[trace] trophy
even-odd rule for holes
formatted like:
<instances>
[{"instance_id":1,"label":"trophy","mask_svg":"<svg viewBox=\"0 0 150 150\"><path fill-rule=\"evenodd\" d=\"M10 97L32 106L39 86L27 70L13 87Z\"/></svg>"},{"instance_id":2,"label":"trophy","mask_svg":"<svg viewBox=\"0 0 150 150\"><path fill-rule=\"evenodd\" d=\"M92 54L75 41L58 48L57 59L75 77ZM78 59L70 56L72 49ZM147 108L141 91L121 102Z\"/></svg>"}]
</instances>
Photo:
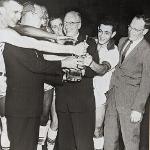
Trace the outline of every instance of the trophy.
<instances>
[{"instance_id":1,"label":"trophy","mask_svg":"<svg viewBox=\"0 0 150 150\"><path fill-rule=\"evenodd\" d=\"M69 81L73 82L77 82L81 81L82 77L82 73L81 70L72 69L68 69L65 73L66 73L66 80Z\"/></svg>"},{"instance_id":2,"label":"trophy","mask_svg":"<svg viewBox=\"0 0 150 150\"><path fill-rule=\"evenodd\" d=\"M81 81L82 80L83 72L85 71L85 67L76 66L79 68L77 69L72 69L74 68L70 69L65 69L65 71L64 71L66 75L66 81L77 82ZM85 55L81 56L76 56L78 59L80 57L84 59ZM86 43L88 37L86 34L86 39L83 41ZM74 46L76 42L77 41L73 41Z\"/></svg>"}]
</instances>

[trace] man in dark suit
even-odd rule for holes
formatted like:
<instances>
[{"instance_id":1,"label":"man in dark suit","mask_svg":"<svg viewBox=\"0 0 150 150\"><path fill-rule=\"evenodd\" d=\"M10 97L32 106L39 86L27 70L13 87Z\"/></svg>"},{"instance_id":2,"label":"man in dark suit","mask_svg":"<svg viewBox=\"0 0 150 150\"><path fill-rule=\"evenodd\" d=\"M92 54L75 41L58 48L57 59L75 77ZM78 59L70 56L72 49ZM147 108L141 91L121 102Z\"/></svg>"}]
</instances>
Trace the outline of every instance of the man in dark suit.
<instances>
[{"instance_id":1,"label":"man in dark suit","mask_svg":"<svg viewBox=\"0 0 150 150\"><path fill-rule=\"evenodd\" d=\"M40 57L37 51L32 49L25 49L18 47L12 45L6 44L3 52L6 69L7 84L6 99L6 108L5 113L7 118L8 128L8 134L10 142L10 148L16 150L35 150L37 145L38 133L39 129L40 117L42 111L43 95L43 87L45 81L53 85L62 84L63 78L62 70L61 68L65 67L70 68L74 68L78 65L76 57L71 57L61 61L55 61L51 62L47 61ZM17 18L12 22L15 23L18 21L22 9L19 9L19 12L13 11L11 13ZM13 6L16 4L14 0L13 2ZM10 5L9 1L5 2ZM21 6L18 8L22 8Z\"/></svg>"},{"instance_id":2,"label":"man in dark suit","mask_svg":"<svg viewBox=\"0 0 150 150\"><path fill-rule=\"evenodd\" d=\"M62 85L64 86L57 86L56 89L56 109L58 117L58 133L56 143L56 149L59 150L75 150L73 149L82 150L94 150L93 139L94 132L95 126L95 101L93 89L93 80L92 80L95 74L96 73L90 69L92 68L88 67L84 70L85 74L84 76L83 76L81 81L75 83L71 82L67 82ZM74 38L73 44L77 44L79 42L86 40L86 35L78 32L81 27L81 18L79 13L74 11L73 11L66 13L64 20L64 31L67 36L70 36ZM93 60L97 62L99 61L98 54L96 50L96 44L92 39L88 38L87 37L87 42L89 45L87 52L91 55L93 56ZM66 42L67 45L71 42Z\"/></svg>"},{"instance_id":3,"label":"man in dark suit","mask_svg":"<svg viewBox=\"0 0 150 150\"><path fill-rule=\"evenodd\" d=\"M139 15L134 17L131 23L128 28L128 37L121 39L119 43L118 47L120 54L120 59L118 64L112 76L111 80L110 89L107 94L108 98L107 102L107 106L105 120L104 139L105 137L104 148L106 150L114 150L118 149L118 144L119 130L120 128L122 135L124 144L126 150L139 150L140 134L140 125L141 123L145 105L150 92L150 61L149 62L150 54L150 46L148 42L144 39L144 35L148 32L150 25L150 20L143 15Z\"/></svg>"},{"instance_id":4,"label":"man in dark suit","mask_svg":"<svg viewBox=\"0 0 150 150\"><path fill-rule=\"evenodd\" d=\"M15 150L24 149L32 150L37 148L31 146L37 146L36 145L36 141L38 136L39 124L40 117L42 109L43 97L43 85L45 81L53 85L60 84L62 83L62 74L61 67L63 67L63 62L57 61L50 62L46 61L39 57L38 59L38 53L34 50L29 50L6 44L4 52L4 57L6 69L7 84L6 101L6 114L8 125L8 134L10 141L10 147ZM30 143L35 143L34 145Z\"/></svg>"}]
</instances>

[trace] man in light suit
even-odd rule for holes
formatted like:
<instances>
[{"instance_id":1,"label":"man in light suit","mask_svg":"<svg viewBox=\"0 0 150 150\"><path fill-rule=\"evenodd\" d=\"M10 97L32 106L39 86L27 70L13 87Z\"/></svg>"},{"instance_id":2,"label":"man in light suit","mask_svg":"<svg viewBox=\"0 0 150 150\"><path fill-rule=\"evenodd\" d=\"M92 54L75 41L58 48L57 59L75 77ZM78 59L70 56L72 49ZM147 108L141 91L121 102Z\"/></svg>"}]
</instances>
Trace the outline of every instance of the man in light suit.
<instances>
[{"instance_id":1,"label":"man in light suit","mask_svg":"<svg viewBox=\"0 0 150 150\"><path fill-rule=\"evenodd\" d=\"M140 134L140 124L144 111L145 104L150 92L150 46L148 42L144 39L144 35L148 32L150 25L150 20L143 15L139 15L134 17L131 23L128 28L128 37L124 38L121 38L118 47L120 55L120 59L115 71L112 75L110 89L107 93L107 104L105 120L104 135L105 138L104 147L105 150L118 150L118 144L119 130L121 130L122 135L124 144L126 150L139 150Z\"/></svg>"}]
</instances>

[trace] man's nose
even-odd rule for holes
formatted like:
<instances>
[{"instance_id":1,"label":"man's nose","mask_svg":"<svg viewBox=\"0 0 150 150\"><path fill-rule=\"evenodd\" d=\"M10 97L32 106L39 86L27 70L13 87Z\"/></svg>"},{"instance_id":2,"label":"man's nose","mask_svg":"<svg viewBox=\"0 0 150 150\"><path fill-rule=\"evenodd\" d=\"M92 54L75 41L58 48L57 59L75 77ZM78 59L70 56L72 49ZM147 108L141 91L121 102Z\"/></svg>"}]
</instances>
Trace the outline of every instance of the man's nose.
<instances>
[{"instance_id":1,"label":"man's nose","mask_svg":"<svg viewBox=\"0 0 150 150\"><path fill-rule=\"evenodd\" d=\"M63 27L65 28L63 29L68 30L70 27L68 25Z\"/></svg>"}]
</instances>

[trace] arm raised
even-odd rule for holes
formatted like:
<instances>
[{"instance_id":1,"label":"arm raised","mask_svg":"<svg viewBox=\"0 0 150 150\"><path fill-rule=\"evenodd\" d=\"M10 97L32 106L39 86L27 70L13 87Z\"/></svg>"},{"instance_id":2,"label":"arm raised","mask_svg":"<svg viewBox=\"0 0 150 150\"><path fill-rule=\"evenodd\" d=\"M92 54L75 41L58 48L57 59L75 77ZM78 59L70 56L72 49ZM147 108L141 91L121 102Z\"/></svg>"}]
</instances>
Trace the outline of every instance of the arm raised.
<instances>
[{"instance_id":1,"label":"arm raised","mask_svg":"<svg viewBox=\"0 0 150 150\"><path fill-rule=\"evenodd\" d=\"M33 38L25 36L21 36L20 34L15 31L11 29L7 28L8 29L4 29L0 30L0 42L4 42L20 47L27 48L36 49L40 51L42 51L54 53L68 53L72 54L81 55L84 53L85 53L85 49L89 46L82 43L81 43L76 46L68 45L63 45L42 40L37 40Z\"/></svg>"}]
</instances>

